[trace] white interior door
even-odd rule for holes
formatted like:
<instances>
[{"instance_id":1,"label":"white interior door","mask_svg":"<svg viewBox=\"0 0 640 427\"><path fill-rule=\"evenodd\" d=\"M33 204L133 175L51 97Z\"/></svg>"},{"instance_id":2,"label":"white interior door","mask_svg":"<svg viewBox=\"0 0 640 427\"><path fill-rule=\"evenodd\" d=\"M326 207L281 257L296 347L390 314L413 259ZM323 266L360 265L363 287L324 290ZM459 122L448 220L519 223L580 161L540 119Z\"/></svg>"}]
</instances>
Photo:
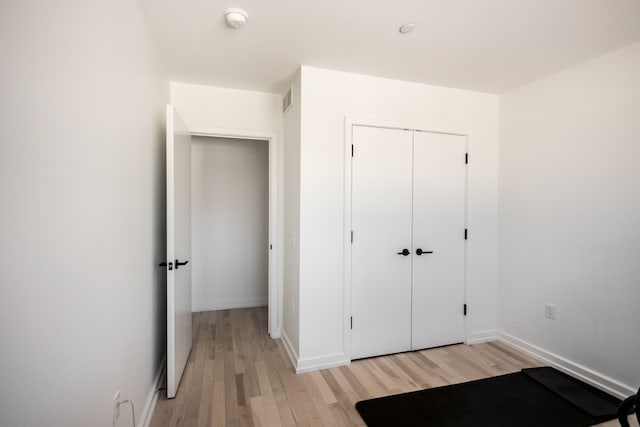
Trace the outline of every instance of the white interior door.
<instances>
[{"instance_id":1,"label":"white interior door","mask_svg":"<svg viewBox=\"0 0 640 427\"><path fill-rule=\"evenodd\" d=\"M398 254L404 250L412 251L412 201L411 186L412 131L354 126L352 138L354 149L352 161L352 226L353 230L352 259L352 359L411 350L411 267L412 257Z\"/></svg>"},{"instance_id":2,"label":"white interior door","mask_svg":"<svg viewBox=\"0 0 640 427\"><path fill-rule=\"evenodd\" d=\"M464 136L423 132L416 131L414 135L414 150L413 247L412 344L413 350L461 342L464 338L464 316L463 311L464 295L465 248L464 235L465 223L466 171L465 162L466 140ZM418 256L418 249L428 252Z\"/></svg>"},{"instance_id":3,"label":"white interior door","mask_svg":"<svg viewBox=\"0 0 640 427\"><path fill-rule=\"evenodd\" d=\"M167 105L167 134L166 148L167 202L167 398L174 398L192 346L191 265L187 263L191 258L191 136L186 125L171 105Z\"/></svg>"}]
</instances>

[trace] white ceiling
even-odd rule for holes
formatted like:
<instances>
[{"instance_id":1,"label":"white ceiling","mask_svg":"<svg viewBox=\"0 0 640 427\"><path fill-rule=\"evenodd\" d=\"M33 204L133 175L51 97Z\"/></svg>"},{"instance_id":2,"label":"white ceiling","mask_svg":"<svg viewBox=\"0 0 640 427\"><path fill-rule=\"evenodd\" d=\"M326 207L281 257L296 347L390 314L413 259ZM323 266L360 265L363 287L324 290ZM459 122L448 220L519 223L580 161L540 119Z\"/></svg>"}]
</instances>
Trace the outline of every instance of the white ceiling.
<instances>
[{"instance_id":1,"label":"white ceiling","mask_svg":"<svg viewBox=\"0 0 640 427\"><path fill-rule=\"evenodd\" d=\"M171 80L226 87L281 93L300 64L371 75L488 92L500 93L607 52L640 40L640 0L224 0L140 0L164 60ZM242 7L250 13L247 24L238 31L225 26L223 11L228 7ZM399 35L398 28L406 22L417 23L416 31L408 35Z\"/></svg>"}]
</instances>

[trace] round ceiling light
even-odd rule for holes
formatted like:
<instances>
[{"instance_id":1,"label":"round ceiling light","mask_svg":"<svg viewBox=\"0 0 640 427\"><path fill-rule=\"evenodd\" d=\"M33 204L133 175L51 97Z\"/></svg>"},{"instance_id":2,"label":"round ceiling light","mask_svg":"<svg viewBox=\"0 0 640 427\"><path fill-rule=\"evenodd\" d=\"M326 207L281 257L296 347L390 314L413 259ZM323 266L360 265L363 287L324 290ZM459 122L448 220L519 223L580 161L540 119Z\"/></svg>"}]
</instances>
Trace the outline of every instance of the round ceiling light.
<instances>
[{"instance_id":1,"label":"round ceiling light","mask_svg":"<svg viewBox=\"0 0 640 427\"><path fill-rule=\"evenodd\" d=\"M248 14L245 10L237 8L229 8L224 11L225 18L228 25L232 27L237 29L243 26L248 18Z\"/></svg>"},{"instance_id":2,"label":"round ceiling light","mask_svg":"<svg viewBox=\"0 0 640 427\"><path fill-rule=\"evenodd\" d=\"M399 32L402 34L406 34L410 33L415 29L416 25L417 24L411 23L406 23L399 28Z\"/></svg>"}]
</instances>

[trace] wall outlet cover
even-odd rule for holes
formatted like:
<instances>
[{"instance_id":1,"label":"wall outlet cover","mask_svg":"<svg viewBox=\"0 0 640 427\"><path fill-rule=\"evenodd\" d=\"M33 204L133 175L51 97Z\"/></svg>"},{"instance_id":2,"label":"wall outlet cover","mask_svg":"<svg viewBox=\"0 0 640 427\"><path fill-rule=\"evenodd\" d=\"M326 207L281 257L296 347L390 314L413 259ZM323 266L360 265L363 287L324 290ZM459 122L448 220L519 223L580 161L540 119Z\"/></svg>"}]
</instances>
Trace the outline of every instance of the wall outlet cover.
<instances>
[{"instance_id":1,"label":"wall outlet cover","mask_svg":"<svg viewBox=\"0 0 640 427\"><path fill-rule=\"evenodd\" d=\"M555 319L556 315L556 306L552 304L547 303L546 305L545 303L545 316L550 319Z\"/></svg>"}]
</instances>

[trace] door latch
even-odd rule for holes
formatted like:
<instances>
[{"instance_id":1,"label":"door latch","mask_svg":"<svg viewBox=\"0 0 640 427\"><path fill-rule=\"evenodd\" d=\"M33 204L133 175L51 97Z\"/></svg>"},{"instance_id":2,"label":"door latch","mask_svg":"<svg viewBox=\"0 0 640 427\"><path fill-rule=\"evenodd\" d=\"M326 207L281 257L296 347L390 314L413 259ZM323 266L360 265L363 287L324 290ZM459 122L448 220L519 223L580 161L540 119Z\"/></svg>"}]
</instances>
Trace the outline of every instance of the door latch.
<instances>
[{"instance_id":1,"label":"door latch","mask_svg":"<svg viewBox=\"0 0 640 427\"><path fill-rule=\"evenodd\" d=\"M170 261L167 265L167 262L162 262L157 266L162 267L167 267L167 270L172 271L173 269L173 263L171 262Z\"/></svg>"}]
</instances>

